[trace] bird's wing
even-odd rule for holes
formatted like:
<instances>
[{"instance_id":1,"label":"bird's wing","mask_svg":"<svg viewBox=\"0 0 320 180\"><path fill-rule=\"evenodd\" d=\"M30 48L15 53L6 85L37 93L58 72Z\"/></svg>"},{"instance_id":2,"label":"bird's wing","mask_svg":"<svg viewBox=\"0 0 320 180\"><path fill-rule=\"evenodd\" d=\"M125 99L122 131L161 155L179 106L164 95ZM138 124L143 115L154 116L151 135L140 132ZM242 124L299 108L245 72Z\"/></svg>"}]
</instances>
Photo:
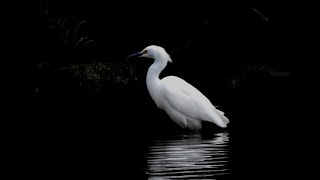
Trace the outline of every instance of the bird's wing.
<instances>
[{"instance_id":1,"label":"bird's wing","mask_svg":"<svg viewBox=\"0 0 320 180\"><path fill-rule=\"evenodd\" d=\"M178 77L172 76L168 76L160 80L165 83L166 88L169 88L169 90L177 91L181 91L180 93L186 94L185 95L205 102L211 104L211 103L200 91L184 80Z\"/></svg>"},{"instance_id":2,"label":"bird's wing","mask_svg":"<svg viewBox=\"0 0 320 180\"><path fill-rule=\"evenodd\" d=\"M213 122L221 127L226 127L226 125L229 121L227 117L225 117L223 112L215 108L211 103L201 92L191 85L182 79L174 76L169 76L161 80L162 86L162 96L170 107L178 111L182 114L193 119L199 120L203 120Z\"/></svg>"},{"instance_id":3,"label":"bird's wing","mask_svg":"<svg viewBox=\"0 0 320 180\"><path fill-rule=\"evenodd\" d=\"M215 109L208 99L198 90L194 87L182 79L174 76L169 76L161 80L163 89L163 96L170 105L177 110L185 115L195 119L198 119L207 120L208 118L205 111L206 111L213 108Z\"/></svg>"}]
</instances>

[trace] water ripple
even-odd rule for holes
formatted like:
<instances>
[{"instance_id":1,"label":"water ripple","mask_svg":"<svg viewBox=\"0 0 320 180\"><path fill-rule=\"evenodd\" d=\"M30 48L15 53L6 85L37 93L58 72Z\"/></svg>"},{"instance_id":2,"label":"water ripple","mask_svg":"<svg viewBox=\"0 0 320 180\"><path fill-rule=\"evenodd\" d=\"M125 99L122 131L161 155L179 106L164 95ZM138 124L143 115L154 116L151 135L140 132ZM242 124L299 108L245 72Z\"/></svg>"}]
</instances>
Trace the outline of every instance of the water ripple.
<instances>
[{"instance_id":1,"label":"water ripple","mask_svg":"<svg viewBox=\"0 0 320 180\"><path fill-rule=\"evenodd\" d=\"M229 140L228 133L216 133L212 137L204 139L201 134L187 135L177 135L166 139L156 140L154 144L149 147L149 151L147 159L148 166L147 173L149 176L149 180L156 179L219 179L219 177L229 175L230 171L228 145L229 147Z\"/></svg>"}]
</instances>

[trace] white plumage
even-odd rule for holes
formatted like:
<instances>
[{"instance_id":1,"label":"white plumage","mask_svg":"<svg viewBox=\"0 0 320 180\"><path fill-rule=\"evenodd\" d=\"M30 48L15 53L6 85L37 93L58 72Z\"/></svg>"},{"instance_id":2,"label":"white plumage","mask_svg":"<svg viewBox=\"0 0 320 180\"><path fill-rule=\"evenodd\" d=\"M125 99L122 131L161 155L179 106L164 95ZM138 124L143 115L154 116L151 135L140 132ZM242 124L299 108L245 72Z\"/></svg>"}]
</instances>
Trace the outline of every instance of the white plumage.
<instances>
[{"instance_id":1,"label":"white plumage","mask_svg":"<svg viewBox=\"0 0 320 180\"><path fill-rule=\"evenodd\" d=\"M154 63L149 68L146 79L147 87L151 97L158 107L166 112L173 121L183 128L186 128L197 131L201 129L202 127L201 121L206 121L214 123L219 126L225 128L229 121L222 111L216 109L206 97L197 89L179 77L169 76L159 80L159 76L162 70L167 66L167 62L173 62L166 51L161 47L152 45L147 47L143 51L130 55L150 58L154 59Z\"/></svg>"}]
</instances>

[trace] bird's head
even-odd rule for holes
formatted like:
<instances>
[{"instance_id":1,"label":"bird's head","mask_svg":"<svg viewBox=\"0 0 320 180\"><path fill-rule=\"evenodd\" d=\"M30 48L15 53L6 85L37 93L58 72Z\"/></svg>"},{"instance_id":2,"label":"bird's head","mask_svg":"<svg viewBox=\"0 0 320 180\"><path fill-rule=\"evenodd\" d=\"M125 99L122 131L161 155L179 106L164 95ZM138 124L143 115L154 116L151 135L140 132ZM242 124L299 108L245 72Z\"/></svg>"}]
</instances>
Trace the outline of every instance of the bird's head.
<instances>
[{"instance_id":1,"label":"bird's head","mask_svg":"<svg viewBox=\"0 0 320 180\"><path fill-rule=\"evenodd\" d=\"M157 60L162 60L173 63L169 55L165 50L165 49L159 46L153 45L151 45L145 48L140 52L132 54L127 57L134 57L134 56L150 58Z\"/></svg>"}]
</instances>

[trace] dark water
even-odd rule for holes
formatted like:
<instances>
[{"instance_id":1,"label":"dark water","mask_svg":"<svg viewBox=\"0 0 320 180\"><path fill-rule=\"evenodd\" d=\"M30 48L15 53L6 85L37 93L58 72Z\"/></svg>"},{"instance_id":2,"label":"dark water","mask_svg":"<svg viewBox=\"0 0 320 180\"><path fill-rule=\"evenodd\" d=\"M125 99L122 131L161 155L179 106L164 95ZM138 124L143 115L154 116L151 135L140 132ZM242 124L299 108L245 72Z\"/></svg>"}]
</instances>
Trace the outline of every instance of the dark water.
<instances>
[{"instance_id":1,"label":"dark water","mask_svg":"<svg viewBox=\"0 0 320 180\"><path fill-rule=\"evenodd\" d=\"M217 133L205 138L200 134L184 135L174 135L168 138L159 140L155 140L153 144L148 147L149 151L147 154L147 166L146 173L149 177L149 179L218 179L223 176L224 178L230 175L229 150L229 135L227 131L223 133Z\"/></svg>"},{"instance_id":2,"label":"dark water","mask_svg":"<svg viewBox=\"0 0 320 180\"><path fill-rule=\"evenodd\" d=\"M73 160L72 163L72 179L88 179L116 177L115 179L146 179L150 180L182 179L230 179L232 168L230 161L230 140L229 131L224 132L208 133L190 133L182 132L170 133L167 135L158 135L139 141L139 137L134 135L121 138L120 136L115 140L110 140L111 137L102 137L97 134L87 134L86 137L80 137L80 142L73 144L72 153Z\"/></svg>"}]
</instances>

